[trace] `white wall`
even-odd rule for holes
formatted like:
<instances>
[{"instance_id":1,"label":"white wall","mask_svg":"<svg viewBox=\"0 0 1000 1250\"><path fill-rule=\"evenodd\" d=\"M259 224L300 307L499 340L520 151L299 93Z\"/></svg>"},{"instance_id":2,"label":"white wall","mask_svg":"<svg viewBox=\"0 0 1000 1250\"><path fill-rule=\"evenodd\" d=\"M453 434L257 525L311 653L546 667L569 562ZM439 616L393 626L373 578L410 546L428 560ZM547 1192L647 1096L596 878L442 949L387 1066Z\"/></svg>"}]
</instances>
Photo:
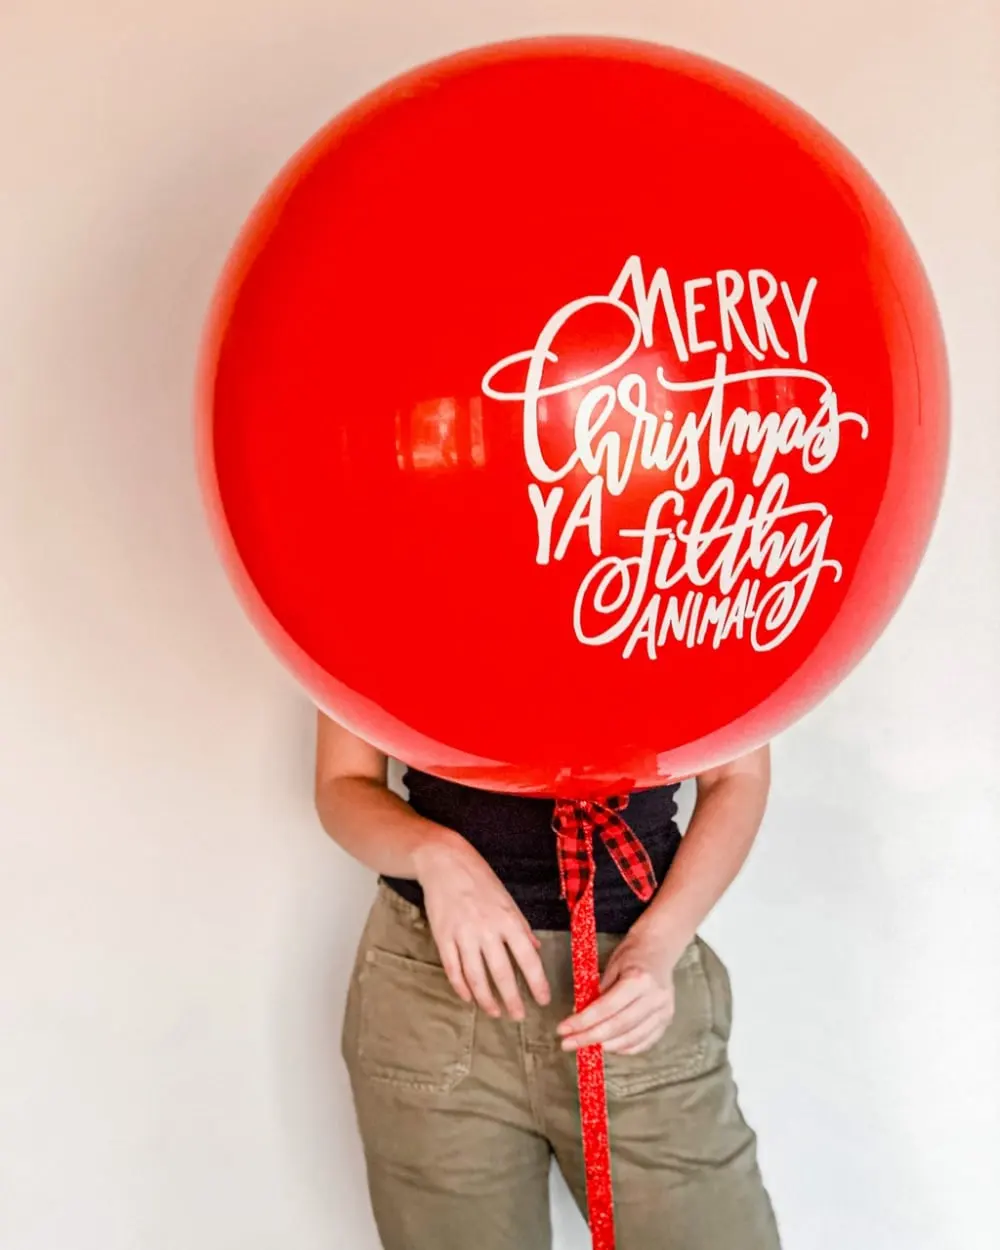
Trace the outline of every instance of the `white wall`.
<instances>
[{"instance_id":1,"label":"white wall","mask_svg":"<svg viewBox=\"0 0 1000 1250\"><path fill-rule=\"evenodd\" d=\"M375 1249L337 1038L347 962L369 894L367 877L321 837L310 814L310 711L241 617L207 540L192 472L189 391L201 317L223 255L253 199L287 154L351 97L412 62L485 38L570 29L643 35L710 53L762 77L814 111L864 159L901 210L926 260L940 299L954 359L956 430L949 490L937 537L912 596L877 650L840 692L778 744L775 798L757 857L710 927L734 971L738 997L736 1062L790 1250L988 1250L1000 1226L1000 972L1000 644L1000 506L995 485L1000 464L1000 9L994 0L503 0L169 0L5 0L0 16L0 503L2 1049L0 1242L11 1250ZM580 1224L559 1191L558 1246L584 1247Z\"/></svg>"}]
</instances>

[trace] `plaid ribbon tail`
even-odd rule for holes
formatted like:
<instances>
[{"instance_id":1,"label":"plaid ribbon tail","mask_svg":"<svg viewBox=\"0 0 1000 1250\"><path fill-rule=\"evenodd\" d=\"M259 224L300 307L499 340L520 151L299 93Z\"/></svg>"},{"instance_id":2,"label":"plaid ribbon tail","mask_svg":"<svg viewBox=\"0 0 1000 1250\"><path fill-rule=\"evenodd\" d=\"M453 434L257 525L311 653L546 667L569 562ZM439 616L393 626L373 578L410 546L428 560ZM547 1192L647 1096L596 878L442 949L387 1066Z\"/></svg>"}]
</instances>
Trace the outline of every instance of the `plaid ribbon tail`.
<instances>
[{"instance_id":1,"label":"plaid ribbon tail","mask_svg":"<svg viewBox=\"0 0 1000 1250\"><path fill-rule=\"evenodd\" d=\"M584 1010L601 993L594 892L593 838L598 832L623 878L638 897L647 901L655 891L655 873L645 848L621 815L629 800L615 797L601 802L558 800L553 821L562 892L570 911L575 1011ZM588 1214L593 1250L615 1250L614 1213L603 1048L594 1044L577 1051L577 1067L588 1206Z\"/></svg>"}]
</instances>

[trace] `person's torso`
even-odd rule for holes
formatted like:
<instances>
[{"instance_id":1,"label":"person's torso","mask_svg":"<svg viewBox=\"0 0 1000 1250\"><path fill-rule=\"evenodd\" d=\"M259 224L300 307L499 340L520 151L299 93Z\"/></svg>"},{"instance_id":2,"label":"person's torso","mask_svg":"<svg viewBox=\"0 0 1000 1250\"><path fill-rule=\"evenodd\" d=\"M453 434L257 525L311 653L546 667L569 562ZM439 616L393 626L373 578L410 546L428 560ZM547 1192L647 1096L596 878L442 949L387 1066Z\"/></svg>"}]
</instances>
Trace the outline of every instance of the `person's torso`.
<instances>
[{"instance_id":1,"label":"person's torso","mask_svg":"<svg viewBox=\"0 0 1000 1250\"><path fill-rule=\"evenodd\" d=\"M533 929L568 929L570 918L561 894L555 835L552 828L554 802L486 791L446 781L410 768L404 778L412 808L423 817L459 833L483 856L524 914ZM648 852L659 884L667 873L681 838L676 822L676 785L634 792L623 815ZM598 930L610 933L625 933L646 907L623 879L599 837L595 839L595 906ZM386 884L415 905L423 907L422 891L416 881L385 877Z\"/></svg>"}]
</instances>

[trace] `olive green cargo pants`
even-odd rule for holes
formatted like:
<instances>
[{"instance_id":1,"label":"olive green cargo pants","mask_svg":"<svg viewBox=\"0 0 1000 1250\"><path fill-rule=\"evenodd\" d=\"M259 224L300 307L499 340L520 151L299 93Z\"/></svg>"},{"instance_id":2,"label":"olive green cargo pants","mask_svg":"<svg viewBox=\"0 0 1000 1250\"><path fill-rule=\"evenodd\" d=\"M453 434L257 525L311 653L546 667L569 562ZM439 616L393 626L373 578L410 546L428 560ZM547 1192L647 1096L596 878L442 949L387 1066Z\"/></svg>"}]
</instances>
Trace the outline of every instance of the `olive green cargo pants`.
<instances>
[{"instance_id":1,"label":"olive green cargo pants","mask_svg":"<svg viewBox=\"0 0 1000 1250\"><path fill-rule=\"evenodd\" d=\"M443 973L432 936L417 909L382 885L362 938L348 999L343 1041L365 1153L375 1218L385 1250L549 1250L549 1169L553 1155L582 1211L587 1210L574 1056L560 1050L554 1027L571 1010L572 980L568 934L541 931L541 954L553 993L551 1006L540 1008L523 989L528 1018L522 1023L494 1019L458 998ZM606 1056L618 1250L778 1250L775 1219L757 1167L754 1135L740 1113L726 1051L732 1011L727 973L716 955L699 939L689 947L676 968L676 1017L661 1041L642 1056ZM618 939L601 935L602 966Z\"/></svg>"}]
</instances>

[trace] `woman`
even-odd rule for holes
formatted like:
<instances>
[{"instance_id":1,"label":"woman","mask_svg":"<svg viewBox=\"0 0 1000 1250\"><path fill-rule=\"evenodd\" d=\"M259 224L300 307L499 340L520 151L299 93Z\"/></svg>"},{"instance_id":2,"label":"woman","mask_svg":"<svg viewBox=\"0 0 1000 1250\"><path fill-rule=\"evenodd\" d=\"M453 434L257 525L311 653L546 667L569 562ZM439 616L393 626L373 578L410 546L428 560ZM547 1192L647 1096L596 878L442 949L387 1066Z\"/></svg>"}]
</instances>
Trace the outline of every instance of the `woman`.
<instances>
[{"instance_id":1,"label":"woman","mask_svg":"<svg viewBox=\"0 0 1000 1250\"><path fill-rule=\"evenodd\" d=\"M770 778L767 747L698 777L696 808L683 840L675 823L675 785L634 794L624 815L646 848L660 885L651 903L643 904L623 880L601 842L595 839L595 896L603 974L601 996L587 1011L574 1015L568 911L561 896L551 802L489 793L408 772L409 804L387 788L387 758L321 714L318 733L316 803L324 828L346 851L380 875L379 892L361 941L348 998L343 1040L365 1152L374 1214L385 1250L549 1250L549 1168L554 1156L583 1212L586 1208L574 1051L597 1042L605 1051L619 1250L777 1250L779 1235L758 1169L754 1135L740 1114L727 1054L732 1004L726 970L695 932L742 866L762 820Z\"/></svg>"}]
</instances>

